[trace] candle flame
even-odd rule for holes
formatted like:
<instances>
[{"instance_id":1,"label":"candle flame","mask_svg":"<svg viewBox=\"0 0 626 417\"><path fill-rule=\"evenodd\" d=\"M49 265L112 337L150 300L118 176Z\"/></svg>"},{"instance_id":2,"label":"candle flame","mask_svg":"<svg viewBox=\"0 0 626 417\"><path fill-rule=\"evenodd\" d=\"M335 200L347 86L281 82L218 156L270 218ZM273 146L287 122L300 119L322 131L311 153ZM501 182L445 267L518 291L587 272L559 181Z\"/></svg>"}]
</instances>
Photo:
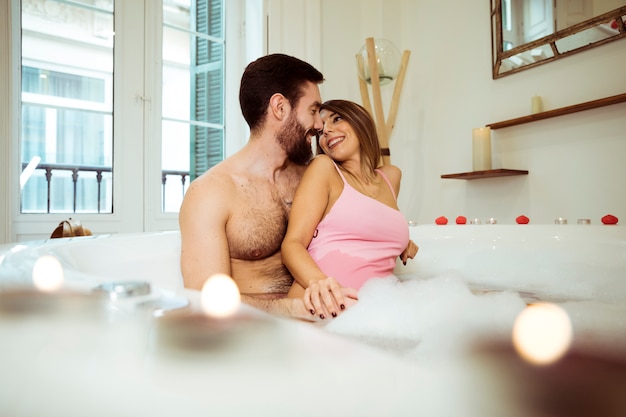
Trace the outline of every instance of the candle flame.
<instances>
[{"instance_id":1,"label":"candle flame","mask_svg":"<svg viewBox=\"0 0 626 417\"><path fill-rule=\"evenodd\" d=\"M224 274L215 274L208 278L204 284L201 291L201 301L202 309L207 315L220 318L227 317L235 313L239 308L241 301L241 296L237 285L232 278Z\"/></svg>"},{"instance_id":2,"label":"candle flame","mask_svg":"<svg viewBox=\"0 0 626 417\"><path fill-rule=\"evenodd\" d=\"M46 292L52 292L58 290L63 285L64 279L64 273L63 268L59 261L54 256L48 255L43 255L35 263L32 274L33 283L38 290Z\"/></svg>"},{"instance_id":3,"label":"candle flame","mask_svg":"<svg viewBox=\"0 0 626 417\"><path fill-rule=\"evenodd\" d=\"M557 305L549 303L538 303L529 306L518 315L513 328L513 343L520 356L532 364L543 365L554 362L562 357L568 349L572 341L572 324L566 311Z\"/></svg>"}]
</instances>

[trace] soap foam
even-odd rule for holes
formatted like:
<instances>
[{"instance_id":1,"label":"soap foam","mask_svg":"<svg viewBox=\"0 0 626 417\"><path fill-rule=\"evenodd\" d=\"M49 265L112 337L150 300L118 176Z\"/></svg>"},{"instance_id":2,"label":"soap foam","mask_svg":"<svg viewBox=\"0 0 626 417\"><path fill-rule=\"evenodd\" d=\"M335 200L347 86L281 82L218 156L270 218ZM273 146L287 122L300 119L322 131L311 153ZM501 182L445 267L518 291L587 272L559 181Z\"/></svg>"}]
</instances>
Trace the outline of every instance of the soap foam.
<instances>
[{"instance_id":1,"label":"soap foam","mask_svg":"<svg viewBox=\"0 0 626 417\"><path fill-rule=\"evenodd\" d=\"M392 276L368 281L359 291L359 302L325 326L328 331L357 339L405 355L421 358L428 355L463 353L474 340L488 338L495 340L509 339L515 319L527 304L517 293L508 291L475 294L459 276L449 274L425 279L409 279Z\"/></svg>"}]
</instances>

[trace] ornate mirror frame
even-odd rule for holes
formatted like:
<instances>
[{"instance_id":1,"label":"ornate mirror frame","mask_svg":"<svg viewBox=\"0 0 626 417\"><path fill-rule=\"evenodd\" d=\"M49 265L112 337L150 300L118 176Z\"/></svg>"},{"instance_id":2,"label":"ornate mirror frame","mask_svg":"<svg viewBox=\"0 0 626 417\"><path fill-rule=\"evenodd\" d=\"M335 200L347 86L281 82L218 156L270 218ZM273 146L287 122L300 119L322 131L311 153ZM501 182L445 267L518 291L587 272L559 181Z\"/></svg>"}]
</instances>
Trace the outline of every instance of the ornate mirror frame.
<instances>
[{"instance_id":1,"label":"ornate mirror frame","mask_svg":"<svg viewBox=\"0 0 626 417\"><path fill-rule=\"evenodd\" d=\"M597 16L527 43L504 50L503 24L502 13L502 0L490 0L491 5L492 69L492 78L496 79L580 52L626 37L626 5L609 12ZM596 36L589 36L590 31L601 31L606 34L604 38Z\"/></svg>"}]
</instances>

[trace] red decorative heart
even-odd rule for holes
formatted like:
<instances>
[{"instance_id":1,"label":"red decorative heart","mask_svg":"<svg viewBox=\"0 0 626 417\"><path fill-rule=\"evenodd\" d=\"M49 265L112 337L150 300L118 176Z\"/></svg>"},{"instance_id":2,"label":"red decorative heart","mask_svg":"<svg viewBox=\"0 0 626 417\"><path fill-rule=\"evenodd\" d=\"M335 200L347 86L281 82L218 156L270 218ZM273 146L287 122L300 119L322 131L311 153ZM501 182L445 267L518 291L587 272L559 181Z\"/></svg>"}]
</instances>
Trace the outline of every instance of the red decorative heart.
<instances>
[{"instance_id":1,"label":"red decorative heart","mask_svg":"<svg viewBox=\"0 0 626 417\"><path fill-rule=\"evenodd\" d=\"M618 223L618 219L616 216L609 214L607 214L601 218L602 223L606 225L614 225Z\"/></svg>"}]
</instances>

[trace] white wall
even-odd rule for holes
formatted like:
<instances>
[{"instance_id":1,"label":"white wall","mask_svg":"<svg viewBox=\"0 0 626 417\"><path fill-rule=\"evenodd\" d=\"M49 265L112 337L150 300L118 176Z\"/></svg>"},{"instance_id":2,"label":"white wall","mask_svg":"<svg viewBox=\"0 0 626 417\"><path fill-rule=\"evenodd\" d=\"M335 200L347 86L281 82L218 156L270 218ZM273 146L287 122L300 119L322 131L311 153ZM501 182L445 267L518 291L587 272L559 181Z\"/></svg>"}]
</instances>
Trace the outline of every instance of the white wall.
<instances>
[{"instance_id":1,"label":"white wall","mask_svg":"<svg viewBox=\"0 0 626 417\"><path fill-rule=\"evenodd\" d=\"M472 170L471 128L530 114L530 98L535 94L542 96L546 110L567 106L626 92L626 40L621 40L547 64L496 80L491 79L490 19L489 0L364 0L321 0L322 70L327 80L322 87L323 99L344 98L360 101L354 56L367 37L382 37L393 41L400 50L411 50L411 56L396 126L390 142L393 163L401 167L404 173L399 205L408 218L419 223L432 223L436 217L444 215L453 223L457 215L484 220L493 217L500 223L515 223L515 217L523 213L534 223L553 223L555 218L564 217L572 224L579 218L589 218L596 224L604 214L612 213L626 223L626 136L626 103L499 130L492 131L493 168L529 169L529 175L468 181L441 179L440 174L467 172ZM382 88L387 113L392 85Z\"/></svg>"}]
</instances>

